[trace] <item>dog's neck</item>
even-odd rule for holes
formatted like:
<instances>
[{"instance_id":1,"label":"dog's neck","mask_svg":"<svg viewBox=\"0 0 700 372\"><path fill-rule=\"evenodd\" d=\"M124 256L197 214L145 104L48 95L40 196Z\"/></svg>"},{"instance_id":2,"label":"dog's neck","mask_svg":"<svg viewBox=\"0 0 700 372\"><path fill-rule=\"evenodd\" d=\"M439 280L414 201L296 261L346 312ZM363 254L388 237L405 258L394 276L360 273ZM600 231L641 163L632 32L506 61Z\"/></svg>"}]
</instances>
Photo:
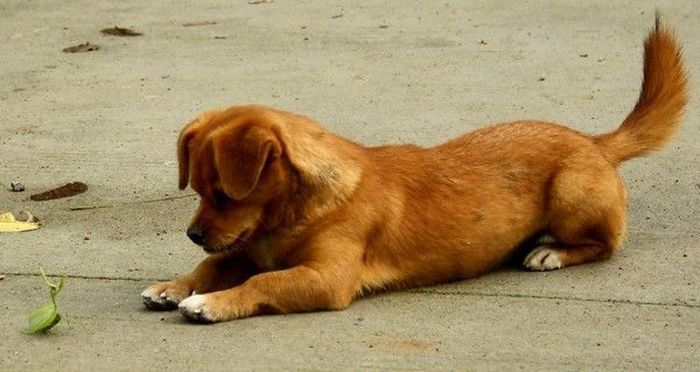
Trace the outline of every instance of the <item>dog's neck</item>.
<instances>
[{"instance_id":1,"label":"dog's neck","mask_svg":"<svg viewBox=\"0 0 700 372\"><path fill-rule=\"evenodd\" d=\"M314 123L303 123L301 128L289 128L281 126L278 134L282 139L285 145L288 158L297 175L298 185L295 196L306 199L299 205L305 205L305 210L300 213L310 220L319 218L343 205L356 189L362 178L362 163L365 155L358 145L327 132ZM293 136L289 133L292 129L296 129Z\"/></svg>"}]
</instances>

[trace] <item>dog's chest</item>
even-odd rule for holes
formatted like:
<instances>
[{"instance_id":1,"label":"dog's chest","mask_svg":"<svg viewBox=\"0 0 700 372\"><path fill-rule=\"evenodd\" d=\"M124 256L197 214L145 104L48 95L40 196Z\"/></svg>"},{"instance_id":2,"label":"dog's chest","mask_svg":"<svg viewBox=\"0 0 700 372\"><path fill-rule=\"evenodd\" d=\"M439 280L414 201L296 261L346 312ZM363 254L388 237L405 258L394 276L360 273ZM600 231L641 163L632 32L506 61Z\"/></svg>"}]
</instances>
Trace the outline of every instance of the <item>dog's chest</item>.
<instances>
[{"instance_id":1,"label":"dog's chest","mask_svg":"<svg viewBox=\"0 0 700 372\"><path fill-rule=\"evenodd\" d=\"M248 249L248 256L256 265L259 270L263 272L277 270L281 269L283 265L280 261L280 257L288 244L285 240L272 236L265 236L258 238L254 245Z\"/></svg>"}]
</instances>

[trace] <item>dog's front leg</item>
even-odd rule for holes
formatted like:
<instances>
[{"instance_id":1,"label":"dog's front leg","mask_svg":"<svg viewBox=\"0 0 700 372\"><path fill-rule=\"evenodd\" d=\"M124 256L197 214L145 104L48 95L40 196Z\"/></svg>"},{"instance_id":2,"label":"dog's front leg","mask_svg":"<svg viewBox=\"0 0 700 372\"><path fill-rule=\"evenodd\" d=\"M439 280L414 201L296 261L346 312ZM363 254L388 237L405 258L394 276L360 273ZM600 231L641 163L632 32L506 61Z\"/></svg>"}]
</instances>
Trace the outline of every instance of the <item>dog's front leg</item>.
<instances>
[{"instance_id":1,"label":"dog's front leg","mask_svg":"<svg viewBox=\"0 0 700 372\"><path fill-rule=\"evenodd\" d=\"M199 264L192 273L182 276L170 281L153 284L142 293L143 302L147 308L154 310L171 310L177 308L178 303L195 293L207 293L233 287L243 282L256 273L255 265L246 257L237 254L219 253L208 257Z\"/></svg>"},{"instance_id":2,"label":"dog's front leg","mask_svg":"<svg viewBox=\"0 0 700 372\"><path fill-rule=\"evenodd\" d=\"M301 265L285 270L268 272L256 275L241 285L230 289L206 294L190 296L179 304L180 311L189 320L200 322L217 322L267 313L280 313L303 312L317 310L334 310L345 309L352 301L356 292L356 281L351 267L333 267L317 265Z\"/></svg>"}]
</instances>

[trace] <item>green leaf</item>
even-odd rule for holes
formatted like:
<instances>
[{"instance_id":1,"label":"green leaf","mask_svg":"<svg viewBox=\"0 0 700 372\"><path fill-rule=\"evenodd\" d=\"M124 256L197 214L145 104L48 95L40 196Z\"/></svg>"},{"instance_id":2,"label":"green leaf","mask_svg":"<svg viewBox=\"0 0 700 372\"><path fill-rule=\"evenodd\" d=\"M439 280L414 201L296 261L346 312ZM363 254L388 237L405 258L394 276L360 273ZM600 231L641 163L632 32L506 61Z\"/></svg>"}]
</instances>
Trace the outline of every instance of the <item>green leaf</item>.
<instances>
[{"instance_id":1,"label":"green leaf","mask_svg":"<svg viewBox=\"0 0 700 372\"><path fill-rule=\"evenodd\" d=\"M26 332L30 334L35 334L44 332L56 325L61 319L60 315L57 313L55 304L51 303L36 310L29 315L29 327Z\"/></svg>"},{"instance_id":2,"label":"green leaf","mask_svg":"<svg viewBox=\"0 0 700 372\"><path fill-rule=\"evenodd\" d=\"M63 289L65 281L65 277L63 277L57 282L51 281L46 275L42 268L40 266L40 271L44 281L49 288L49 292L51 303L40 308L32 312L29 317L29 326L26 332L30 334L35 334L44 332L50 329L57 324L61 319L61 315L58 313L57 308L56 298L59 292Z\"/></svg>"}]
</instances>

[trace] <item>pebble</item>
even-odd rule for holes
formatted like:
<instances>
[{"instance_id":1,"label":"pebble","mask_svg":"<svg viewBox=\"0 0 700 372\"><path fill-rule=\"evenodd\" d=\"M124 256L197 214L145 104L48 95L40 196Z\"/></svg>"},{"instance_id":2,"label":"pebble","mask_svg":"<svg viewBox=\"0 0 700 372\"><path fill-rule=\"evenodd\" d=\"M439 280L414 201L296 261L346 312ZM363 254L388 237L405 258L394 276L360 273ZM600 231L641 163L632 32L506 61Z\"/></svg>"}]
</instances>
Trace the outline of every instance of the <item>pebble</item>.
<instances>
[{"instance_id":1,"label":"pebble","mask_svg":"<svg viewBox=\"0 0 700 372\"><path fill-rule=\"evenodd\" d=\"M25 186L22 183L18 182L11 182L10 187L11 191L16 192L21 192L25 190Z\"/></svg>"}]
</instances>

